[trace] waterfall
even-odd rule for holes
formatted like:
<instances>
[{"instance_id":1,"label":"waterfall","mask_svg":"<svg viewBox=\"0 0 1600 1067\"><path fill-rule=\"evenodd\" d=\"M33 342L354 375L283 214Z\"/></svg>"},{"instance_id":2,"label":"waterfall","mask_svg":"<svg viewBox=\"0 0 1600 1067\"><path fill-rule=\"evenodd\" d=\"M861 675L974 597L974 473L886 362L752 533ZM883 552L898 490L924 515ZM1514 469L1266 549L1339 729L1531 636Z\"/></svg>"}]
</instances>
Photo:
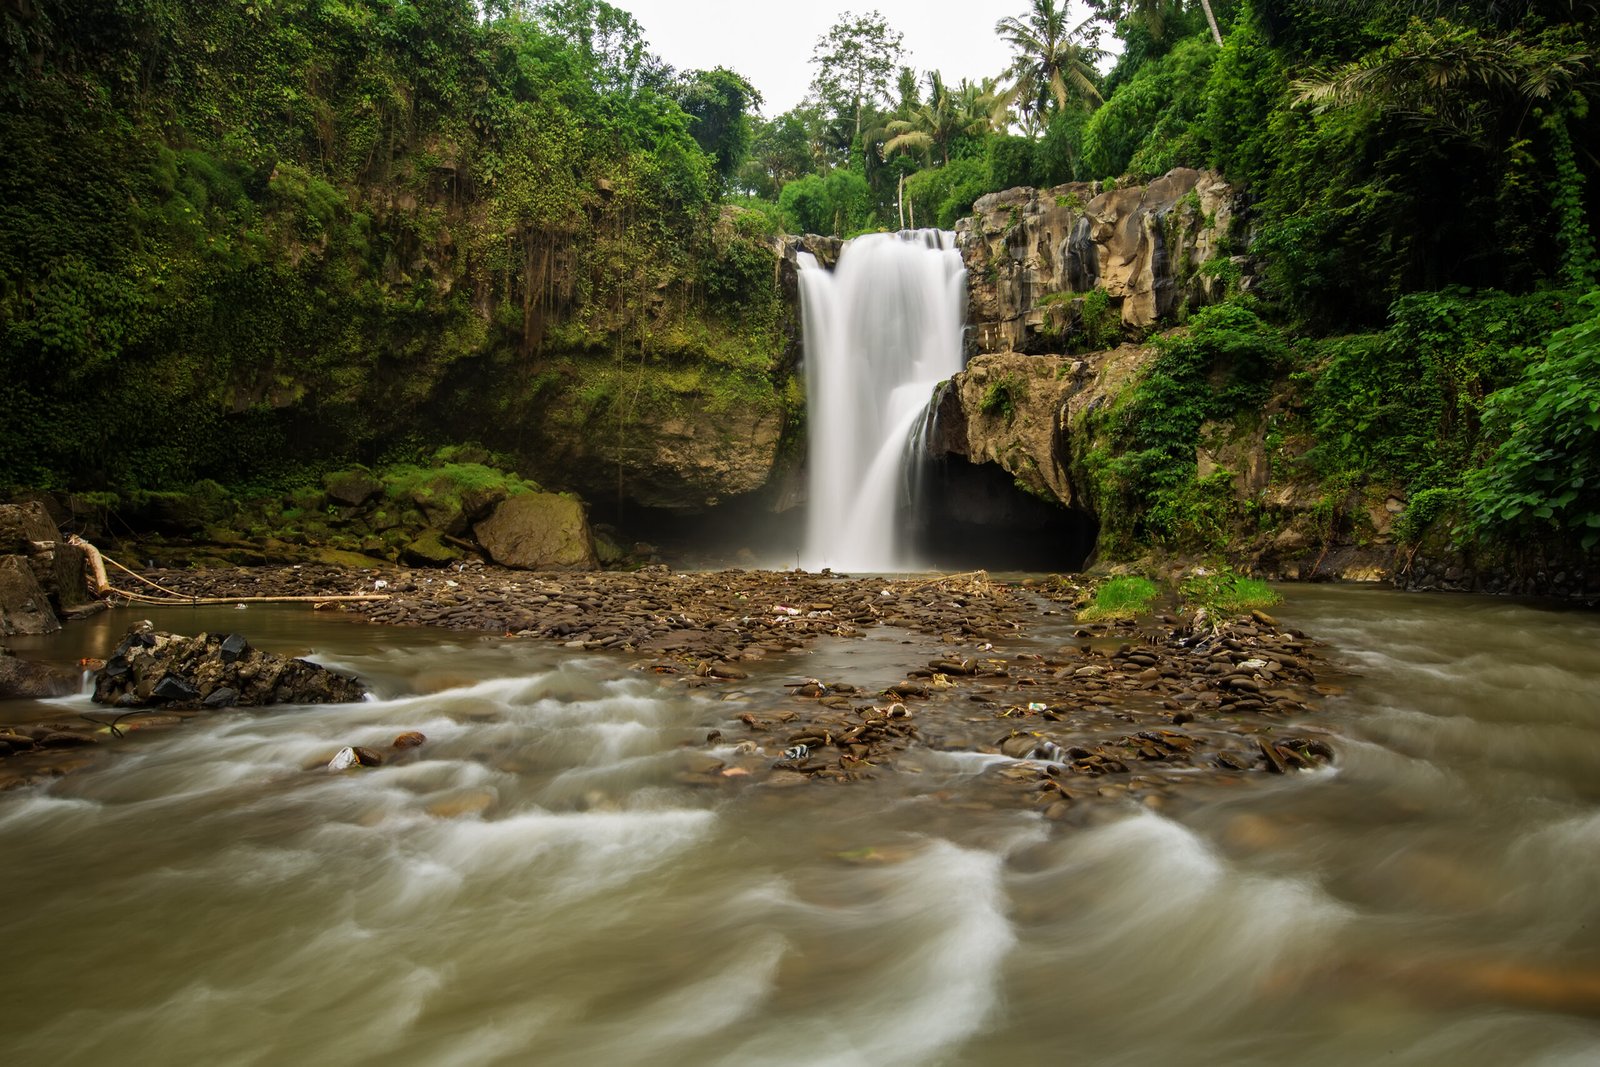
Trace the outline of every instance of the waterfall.
<instances>
[{"instance_id":1,"label":"waterfall","mask_svg":"<svg viewBox=\"0 0 1600 1067\"><path fill-rule=\"evenodd\" d=\"M848 570L895 571L917 568L896 515L904 498L908 456L921 442L912 440L938 384L962 369L966 273L952 233L924 230L863 236L846 243L834 272L823 270L809 254L799 256L808 403L808 523L802 562L809 568L831 567Z\"/></svg>"}]
</instances>

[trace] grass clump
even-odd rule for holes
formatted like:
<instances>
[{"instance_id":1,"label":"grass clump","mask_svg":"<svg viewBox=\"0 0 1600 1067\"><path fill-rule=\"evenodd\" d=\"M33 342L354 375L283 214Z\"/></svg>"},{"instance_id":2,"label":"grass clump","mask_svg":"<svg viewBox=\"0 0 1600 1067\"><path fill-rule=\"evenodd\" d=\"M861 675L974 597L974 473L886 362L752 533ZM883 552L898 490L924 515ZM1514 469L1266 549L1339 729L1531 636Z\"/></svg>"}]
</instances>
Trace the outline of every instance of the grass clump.
<instances>
[{"instance_id":1,"label":"grass clump","mask_svg":"<svg viewBox=\"0 0 1600 1067\"><path fill-rule=\"evenodd\" d=\"M1274 606L1281 601L1281 597L1262 580L1244 576L1226 568L1214 570L1198 570L1180 582L1179 592L1185 606L1196 611L1203 609L1213 617L1234 616Z\"/></svg>"},{"instance_id":2,"label":"grass clump","mask_svg":"<svg viewBox=\"0 0 1600 1067\"><path fill-rule=\"evenodd\" d=\"M979 408L984 415L1003 418L1008 425L1015 419L1018 402L1026 398L1027 391L1025 383L1015 375L1009 374L990 382L980 399Z\"/></svg>"},{"instance_id":3,"label":"grass clump","mask_svg":"<svg viewBox=\"0 0 1600 1067\"><path fill-rule=\"evenodd\" d=\"M1091 602L1077 613L1078 621L1094 621L1133 617L1148 613L1159 594L1159 589L1155 583L1146 578L1137 576L1111 577L1096 588Z\"/></svg>"}]
</instances>

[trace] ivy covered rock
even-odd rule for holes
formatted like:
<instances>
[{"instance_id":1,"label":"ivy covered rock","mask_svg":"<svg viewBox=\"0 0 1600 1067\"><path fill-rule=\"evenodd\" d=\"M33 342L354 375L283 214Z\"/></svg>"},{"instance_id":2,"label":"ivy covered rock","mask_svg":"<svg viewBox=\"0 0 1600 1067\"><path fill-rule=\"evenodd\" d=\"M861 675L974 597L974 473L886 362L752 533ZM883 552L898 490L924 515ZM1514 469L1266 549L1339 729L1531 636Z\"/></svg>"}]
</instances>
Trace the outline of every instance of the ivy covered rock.
<instances>
[{"instance_id":1,"label":"ivy covered rock","mask_svg":"<svg viewBox=\"0 0 1600 1067\"><path fill-rule=\"evenodd\" d=\"M95 677L94 702L121 707L219 708L237 706L360 702L368 691L362 682L301 659L284 657L253 648L243 636L202 633L192 637L159 632L147 620L130 629Z\"/></svg>"}]
</instances>

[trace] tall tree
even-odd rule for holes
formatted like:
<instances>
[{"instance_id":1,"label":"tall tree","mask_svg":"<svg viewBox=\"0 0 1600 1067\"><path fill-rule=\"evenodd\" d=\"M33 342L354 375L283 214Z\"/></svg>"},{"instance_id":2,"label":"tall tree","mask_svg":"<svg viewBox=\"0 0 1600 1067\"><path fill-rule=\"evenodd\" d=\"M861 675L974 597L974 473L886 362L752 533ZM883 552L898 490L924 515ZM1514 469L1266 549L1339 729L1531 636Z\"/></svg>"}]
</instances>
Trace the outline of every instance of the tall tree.
<instances>
[{"instance_id":1,"label":"tall tree","mask_svg":"<svg viewBox=\"0 0 1600 1067\"><path fill-rule=\"evenodd\" d=\"M1063 110L1075 98L1091 108L1102 102L1094 64L1105 54L1098 46L1097 32L1089 19L1069 28L1067 3L1056 0L1032 0L1030 10L1021 17L1009 16L998 21L995 30L1015 52L1013 60L1006 73L1013 83L1012 94L1018 108L1031 123L1040 120L1052 110Z\"/></svg>"},{"instance_id":2,"label":"tall tree","mask_svg":"<svg viewBox=\"0 0 1600 1067\"><path fill-rule=\"evenodd\" d=\"M539 23L571 44L588 65L596 85L601 91L629 94L641 89L661 90L667 88L673 69L650 50L641 26L631 14L602 0L540 0L534 9Z\"/></svg>"},{"instance_id":3,"label":"tall tree","mask_svg":"<svg viewBox=\"0 0 1600 1067\"><path fill-rule=\"evenodd\" d=\"M714 170L725 188L749 155L753 133L750 112L759 107L762 101L760 93L742 76L723 67L707 71L692 71L681 80L676 94L679 104L692 120L690 132L703 151L712 157Z\"/></svg>"},{"instance_id":4,"label":"tall tree","mask_svg":"<svg viewBox=\"0 0 1600 1067\"><path fill-rule=\"evenodd\" d=\"M817 40L811 61L817 68L811 87L819 99L839 114L852 117L853 141L860 140L868 107L891 103L890 92L901 53L902 34L890 28L881 12L873 10L862 16L846 11L828 32Z\"/></svg>"},{"instance_id":5,"label":"tall tree","mask_svg":"<svg viewBox=\"0 0 1600 1067\"><path fill-rule=\"evenodd\" d=\"M1153 41L1161 42L1166 39L1169 26L1174 18L1181 15L1185 6L1183 0L1088 0L1088 6L1097 12L1097 17L1114 26L1123 19L1134 19L1142 23ZM1209 0L1199 0L1215 43L1220 46L1222 42L1219 26Z\"/></svg>"}]
</instances>

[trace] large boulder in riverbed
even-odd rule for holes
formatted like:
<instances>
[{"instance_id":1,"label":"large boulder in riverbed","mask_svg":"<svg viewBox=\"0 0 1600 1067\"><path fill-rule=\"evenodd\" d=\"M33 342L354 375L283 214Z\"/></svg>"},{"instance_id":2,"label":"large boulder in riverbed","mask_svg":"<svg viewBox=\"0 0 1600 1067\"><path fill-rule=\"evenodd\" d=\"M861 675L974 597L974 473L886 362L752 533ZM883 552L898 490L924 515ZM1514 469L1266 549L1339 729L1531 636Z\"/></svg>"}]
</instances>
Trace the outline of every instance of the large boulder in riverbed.
<instances>
[{"instance_id":1,"label":"large boulder in riverbed","mask_svg":"<svg viewBox=\"0 0 1600 1067\"><path fill-rule=\"evenodd\" d=\"M0 699L30 698L35 699L63 696L76 692L78 688L78 679L63 671L13 656L8 649L0 645Z\"/></svg>"},{"instance_id":2,"label":"large boulder in riverbed","mask_svg":"<svg viewBox=\"0 0 1600 1067\"><path fill-rule=\"evenodd\" d=\"M474 532L478 542L497 564L508 567L533 570L592 570L598 567L593 538L582 501L572 496L546 493L523 493L509 497L498 505L491 516L475 525Z\"/></svg>"},{"instance_id":3,"label":"large boulder in riverbed","mask_svg":"<svg viewBox=\"0 0 1600 1067\"><path fill-rule=\"evenodd\" d=\"M359 702L367 693L362 682L306 661L275 655L252 647L241 635L204 634L188 637L155 631L148 621L132 628L95 676L94 702L122 707L164 706L186 708Z\"/></svg>"},{"instance_id":4,"label":"large boulder in riverbed","mask_svg":"<svg viewBox=\"0 0 1600 1067\"><path fill-rule=\"evenodd\" d=\"M60 629L60 624L53 611L49 599L25 557L18 555L0 556L0 635L54 633Z\"/></svg>"}]
</instances>

